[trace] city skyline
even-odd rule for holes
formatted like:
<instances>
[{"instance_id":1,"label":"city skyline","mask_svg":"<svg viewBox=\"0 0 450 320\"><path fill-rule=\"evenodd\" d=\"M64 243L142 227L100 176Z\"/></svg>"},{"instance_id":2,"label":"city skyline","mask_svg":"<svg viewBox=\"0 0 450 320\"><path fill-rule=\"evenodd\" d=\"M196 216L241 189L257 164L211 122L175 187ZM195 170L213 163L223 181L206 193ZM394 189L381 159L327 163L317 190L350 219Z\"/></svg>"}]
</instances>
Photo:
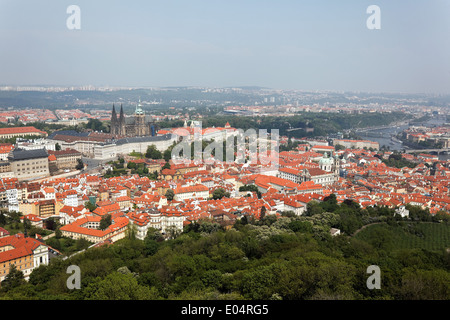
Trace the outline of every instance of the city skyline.
<instances>
[{"instance_id":1,"label":"city skyline","mask_svg":"<svg viewBox=\"0 0 450 320\"><path fill-rule=\"evenodd\" d=\"M85 1L69 2L42 1L38 3L27 1L4 1L0 2L0 39L7 49L0 52L0 59L5 62L0 67L0 84L15 86L37 85L48 86L145 87L225 87L258 86L276 89L299 90L405 93L450 93L450 45L446 39L450 30L450 23L445 17L450 11L450 4L443 1L410 1L392 3L385 1L347 1L343 3L303 1L253 1L221 3L217 1L192 1L188 3L174 1L172 6L160 1L126 3L122 1L89 3ZM365 23L370 16L365 10L374 3L381 9L381 30L369 30ZM68 17L67 8L74 4L80 7L80 30L70 30L66 24Z\"/></svg>"}]
</instances>

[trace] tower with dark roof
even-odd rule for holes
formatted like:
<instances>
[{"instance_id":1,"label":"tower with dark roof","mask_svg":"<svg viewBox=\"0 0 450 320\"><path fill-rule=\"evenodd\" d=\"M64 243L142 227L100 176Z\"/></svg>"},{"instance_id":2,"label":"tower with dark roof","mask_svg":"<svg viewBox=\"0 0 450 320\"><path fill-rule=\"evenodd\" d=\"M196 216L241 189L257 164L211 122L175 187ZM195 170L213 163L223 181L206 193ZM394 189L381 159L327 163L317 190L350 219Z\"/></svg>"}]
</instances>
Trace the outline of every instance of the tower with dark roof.
<instances>
[{"instance_id":1,"label":"tower with dark roof","mask_svg":"<svg viewBox=\"0 0 450 320\"><path fill-rule=\"evenodd\" d=\"M121 104L119 120L119 134L122 135L126 135L125 124L125 119L124 115L123 108L122 104Z\"/></svg>"},{"instance_id":2,"label":"tower with dark roof","mask_svg":"<svg viewBox=\"0 0 450 320\"><path fill-rule=\"evenodd\" d=\"M114 103L113 106L111 120L111 128L110 130L111 134L119 134L117 133L118 123L117 115L116 113Z\"/></svg>"}]
</instances>

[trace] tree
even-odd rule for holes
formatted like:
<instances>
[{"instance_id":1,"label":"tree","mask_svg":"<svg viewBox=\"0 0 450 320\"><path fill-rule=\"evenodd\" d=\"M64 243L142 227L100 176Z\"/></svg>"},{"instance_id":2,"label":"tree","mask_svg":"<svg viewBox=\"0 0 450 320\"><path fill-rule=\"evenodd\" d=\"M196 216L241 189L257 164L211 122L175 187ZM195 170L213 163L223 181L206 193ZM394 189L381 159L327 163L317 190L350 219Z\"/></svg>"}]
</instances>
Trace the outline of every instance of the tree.
<instances>
[{"instance_id":1,"label":"tree","mask_svg":"<svg viewBox=\"0 0 450 320\"><path fill-rule=\"evenodd\" d=\"M56 239L60 239L62 236L62 232L59 227L58 229L56 229L55 233L55 237Z\"/></svg>"},{"instance_id":2,"label":"tree","mask_svg":"<svg viewBox=\"0 0 450 320\"><path fill-rule=\"evenodd\" d=\"M388 230L384 228L383 229L379 229L376 233L374 233L368 242L375 248L378 250L390 250L392 246L392 242L393 238L392 237L392 233Z\"/></svg>"},{"instance_id":3,"label":"tree","mask_svg":"<svg viewBox=\"0 0 450 320\"><path fill-rule=\"evenodd\" d=\"M79 238L81 239L76 240L76 242L75 246L77 251L80 251L87 248L91 245L91 242L83 238Z\"/></svg>"},{"instance_id":4,"label":"tree","mask_svg":"<svg viewBox=\"0 0 450 320\"><path fill-rule=\"evenodd\" d=\"M139 284L136 278L133 274L123 274L119 272L115 272L110 274L104 279L97 283L90 285L86 290L88 300L148 300L156 298L157 294L156 292L148 287L140 285Z\"/></svg>"},{"instance_id":5,"label":"tree","mask_svg":"<svg viewBox=\"0 0 450 320\"><path fill-rule=\"evenodd\" d=\"M218 188L213 192L212 196L214 200L222 199L224 197L230 197L230 193L226 191L222 188Z\"/></svg>"},{"instance_id":6,"label":"tree","mask_svg":"<svg viewBox=\"0 0 450 320\"><path fill-rule=\"evenodd\" d=\"M165 169L170 169L171 167L170 163L168 162L167 162L163 165L162 169L164 170Z\"/></svg>"},{"instance_id":7,"label":"tree","mask_svg":"<svg viewBox=\"0 0 450 320\"><path fill-rule=\"evenodd\" d=\"M147 256L151 256L155 254L158 250L159 246L158 242L150 237L147 236L144 240L144 247L145 253Z\"/></svg>"},{"instance_id":8,"label":"tree","mask_svg":"<svg viewBox=\"0 0 450 320\"><path fill-rule=\"evenodd\" d=\"M307 203L307 205L306 216L312 216L318 214L323 213L324 210L322 208L320 204L320 203L315 200L313 200Z\"/></svg>"},{"instance_id":9,"label":"tree","mask_svg":"<svg viewBox=\"0 0 450 320\"><path fill-rule=\"evenodd\" d=\"M61 150L61 147L59 143L56 143L55 146L55 150L57 151Z\"/></svg>"},{"instance_id":10,"label":"tree","mask_svg":"<svg viewBox=\"0 0 450 320\"><path fill-rule=\"evenodd\" d=\"M20 223L20 218L24 215L20 212L14 211L10 212L8 214L7 224L12 223Z\"/></svg>"},{"instance_id":11,"label":"tree","mask_svg":"<svg viewBox=\"0 0 450 320\"><path fill-rule=\"evenodd\" d=\"M172 225L166 228L166 235L168 239L174 239L180 235L182 233L176 226Z\"/></svg>"},{"instance_id":12,"label":"tree","mask_svg":"<svg viewBox=\"0 0 450 320\"><path fill-rule=\"evenodd\" d=\"M126 235L129 240L135 240L136 238L136 226L134 224L130 223L129 222L127 230Z\"/></svg>"},{"instance_id":13,"label":"tree","mask_svg":"<svg viewBox=\"0 0 450 320\"><path fill-rule=\"evenodd\" d=\"M412 300L448 300L450 296L450 277L449 273L443 270L416 270L406 269L401 281L400 294L403 299Z\"/></svg>"},{"instance_id":14,"label":"tree","mask_svg":"<svg viewBox=\"0 0 450 320\"><path fill-rule=\"evenodd\" d=\"M352 212L348 210L347 211L343 211L339 213L340 217L340 220L339 227L343 233L349 234L349 235L354 233L357 230L362 227L363 224L360 217L356 212Z\"/></svg>"},{"instance_id":15,"label":"tree","mask_svg":"<svg viewBox=\"0 0 450 320\"><path fill-rule=\"evenodd\" d=\"M255 185L244 185L239 188L239 191L242 192L249 191L257 193L258 199L261 199L262 195L260 191L259 191L257 186Z\"/></svg>"},{"instance_id":16,"label":"tree","mask_svg":"<svg viewBox=\"0 0 450 320\"><path fill-rule=\"evenodd\" d=\"M172 201L174 198L175 194L173 189L168 189L165 194L165 197L168 199L166 200Z\"/></svg>"},{"instance_id":17,"label":"tree","mask_svg":"<svg viewBox=\"0 0 450 320\"><path fill-rule=\"evenodd\" d=\"M240 221L242 225L247 225L248 223L248 219L247 215L245 215L238 221Z\"/></svg>"},{"instance_id":18,"label":"tree","mask_svg":"<svg viewBox=\"0 0 450 320\"><path fill-rule=\"evenodd\" d=\"M155 145L151 145L147 147L147 152L146 150L145 156L146 158L155 159L161 159L162 157L162 153L158 150L157 149Z\"/></svg>"},{"instance_id":19,"label":"tree","mask_svg":"<svg viewBox=\"0 0 450 320\"><path fill-rule=\"evenodd\" d=\"M0 226L2 226L6 225L6 218L3 212L1 212L0 215Z\"/></svg>"},{"instance_id":20,"label":"tree","mask_svg":"<svg viewBox=\"0 0 450 320\"><path fill-rule=\"evenodd\" d=\"M94 131L106 131L106 128L100 120L96 119L89 119L88 124L87 122L86 127L87 129L91 129Z\"/></svg>"},{"instance_id":21,"label":"tree","mask_svg":"<svg viewBox=\"0 0 450 320\"><path fill-rule=\"evenodd\" d=\"M170 149L166 149L168 150L165 150L163 154L163 159L167 162L165 163L169 162L170 159L171 161L171 152L172 150Z\"/></svg>"},{"instance_id":22,"label":"tree","mask_svg":"<svg viewBox=\"0 0 450 320\"><path fill-rule=\"evenodd\" d=\"M84 168L84 164L82 160L83 159L78 158L77 160L77 164L75 168L78 170L82 170Z\"/></svg>"},{"instance_id":23,"label":"tree","mask_svg":"<svg viewBox=\"0 0 450 320\"><path fill-rule=\"evenodd\" d=\"M17 269L14 263L10 267L8 275L5 278L1 283L1 286L2 290L8 291L11 289L18 287L23 284L25 283L23 272Z\"/></svg>"},{"instance_id":24,"label":"tree","mask_svg":"<svg viewBox=\"0 0 450 320\"><path fill-rule=\"evenodd\" d=\"M100 221L99 230L104 230L110 226L112 222L112 218L110 214L106 214L108 215L103 216Z\"/></svg>"},{"instance_id":25,"label":"tree","mask_svg":"<svg viewBox=\"0 0 450 320\"><path fill-rule=\"evenodd\" d=\"M261 220L265 217L266 211L266 207L264 206L261 207L260 216L260 220Z\"/></svg>"},{"instance_id":26,"label":"tree","mask_svg":"<svg viewBox=\"0 0 450 320\"><path fill-rule=\"evenodd\" d=\"M86 201L85 204L85 208L92 212L98 207L90 201Z\"/></svg>"},{"instance_id":27,"label":"tree","mask_svg":"<svg viewBox=\"0 0 450 320\"><path fill-rule=\"evenodd\" d=\"M322 203L321 204L322 208L327 212L332 212L336 211L339 207L338 202L337 204L337 199L335 194L330 194L330 195L324 198Z\"/></svg>"},{"instance_id":28,"label":"tree","mask_svg":"<svg viewBox=\"0 0 450 320\"><path fill-rule=\"evenodd\" d=\"M137 166L135 162L130 161L129 163L128 161L127 168L130 169L136 169Z\"/></svg>"},{"instance_id":29,"label":"tree","mask_svg":"<svg viewBox=\"0 0 450 320\"><path fill-rule=\"evenodd\" d=\"M296 220L289 223L289 229L290 229L294 232L306 232L311 233L313 230L311 222L307 221L304 221Z\"/></svg>"},{"instance_id":30,"label":"tree","mask_svg":"<svg viewBox=\"0 0 450 320\"><path fill-rule=\"evenodd\" d=\"M214 222L204 221L199 225L198 232L203 233L211 233L216 232L222 229L221 225L218 223Z\"/></svg>"},{"instance_id":31,"label":"tree","mask_svg":"<svg viewBox=\"0 0 450 320\"><path fill-rule=\"evenodd\" d=\"M158 180L158 171L154 170L156 171L154 171L150 173L149 173L148 177L152 180Z\"/></svg>"},{"instance_id":32,"label":"tree","mask_svg":"<svg viewBox=\"0 0 450 320\"><path fill-rule=\"evenodd\" d=\"M164 238L160 231L157 229L150 227L149 229L148 227L146 238L144 239L152 240L156 240L154 241L160 242L164 240Z\"/></svg>"},{"instance_id":33,"label":"tree","mask_svg":"<svg viewBox=\"0 0 450 320\"><path fill-rule=\"evenodd\" d=\"M45 220L45 228L49 230L56 230L56 229L58 225L53 218L47 218L49 219Z\"/></svg>"},{"instance_id":34,"label":"tree","mask_svg":"<svg viewBox=\"0 0 450 320\"><path fill-rule=\"evenodd\" d=\"M281 214L282 217L289 217L291 218L296 216L295 212L291 210L287 210L289 211L283 211Z\"/></svg>"},{"instance_id":35,"label":"tree","mask_svg":"<svg viewBox=\"0 0 450 320\"><path fill-rule=\"evenodd\" d=\"M354 201L354 200L349 199L345 199L343 202L345 205L349 207L354 209L359 210L361 207L359 203Z\"/></svg>"},{"instance_id":36,"label":"tree","mask_svg":"<svg viewBox=\"0 0 450 320\"><path fill-rule=\"evenodd\" d=\"M32 224L31 224L30 220L25 217L23 221L23 223L24 229L29 230L32 228Z\"/></svg>"}]
</instances>

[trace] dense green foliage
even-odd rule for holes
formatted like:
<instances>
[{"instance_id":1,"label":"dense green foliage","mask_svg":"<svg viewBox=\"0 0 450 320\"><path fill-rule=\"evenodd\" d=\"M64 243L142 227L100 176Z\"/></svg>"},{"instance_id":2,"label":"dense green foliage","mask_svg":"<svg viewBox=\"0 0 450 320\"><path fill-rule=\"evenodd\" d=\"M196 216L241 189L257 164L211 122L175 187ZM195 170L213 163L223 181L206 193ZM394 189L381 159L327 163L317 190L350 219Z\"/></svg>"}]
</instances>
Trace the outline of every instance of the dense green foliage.
<instances>
[{"instance_id":1,"label":"dense green foliage","mask_svg":"<svg viewBox=\"0 0 450 320\"><path fill-rule=\"evenodd\" d=\"M81 159L77 159L77 164L75 168L77 170L82 170L84 168L84 164L82 160Z\"/></svg>"},{"instance_id":2,"label":"dense green foliage","mask_svg":"<svg viewBox=\"0 0 450 320\"><path fill-rule=\"evenodd\" d=\"M113 245L90 249L64 260L55 257L48 266L41 266L32 272L29 283L18 282L2 291L0 297L6 299L204 299L426 299L450 299L450 253L444 249L449 247L448 237L438 236L441 245L423 246L415 243L403 244L396 238L400 232L418 235L422 233L427 237L435 233L448 234L450 226L444 216L427 218L426 211L416 207L411 207L411 220L392 216L394 210L385 207L362 209L355 203L349 200L339 205L333 195L323 202L310 204L308 215L276 218L272 215L267 215L259 221L249 218L238 220L232 229L226 231L217 223L208 221L189 225L181 235L173 234L173 239L164 241L157 230L150 231L144 241L134 239L131 234ZM381 272L381 290L369 290L366 285L367 269L371 265L379 265ZM69 290L66 285L68 276L66 272L68 265L78 265L81 270L81 290ZM332 237L329 231L331 227L340 227L344 234ZM358 227L377 222L358 232L356 236L350 236Z\"/></svg>"},{"instance_id":3,"label":"dense green foliage","mask_svg":"<svg viewBox=\"0 0 450 320\"><path fill-rule=\"evenodd\" d=\"M262 195L260 191L259 191L257 186L252 184L248 184L250 185L245 185L240 187L239 190L241 192L249 191L254 192L257 194L258 198L261 198Z\"/></svg>"},{"instance_id":4,"label":"dense green foliage","mask_svg":"<svg viewBox=\"0 0 450 320\"><path fill-rule=\"evenodd\" d=\"M162 152L157 149L154 145L151 145L147 147L147 150L145 154L145 157L151 159L162 159L163 155Z\"/></svg>"},{"instance_id":5,"label":"dense green foliage","mask_svg":"<svg viewBox=\"0 0 450 320\"><path fill-rule=\"evenodd\" d=\"M71 238L66 237L61 237L60 235L49 238L45 243L65 255L70 255L85 249L89 247L92 243L82 238L75 240Z\"/></svg>"},{"instance_id":6,"label":"dense green foliage","mask_svg":"<svg viewBox=\"0 0 450 320\"><path fill-rule=\"evenodd\" d=\"M230 192L228 192L224 189L222 188L218 188L213 192L212 197L214 200L223 199L221 198L225 197L229 198L230 196Z\"/></svg>"},{"instance_id":7,"label":"dense green foliage","mask_svg":"<svg viewBox=\"0 0 450 320\"><path fill-rule=\"evenodd\" d=\"M112 218L110 214L106 214L108 215L105 215L101 218L99 227L97 228L100 230L104 230L108 228L112 223Z\"/></svg>"},{"instance_id":8,"label":"dense green foliage","mask_svg":"<svg viewBox=\"0 0 450 320\"><path fill-rule=\"evenodd\" d=\"M84 125L86 129L90 129L94 131L103 132L109 132L109 127L106 125L101 121L97 119L89 119L87 123Z\"/></svg>"},{"instance_id":9,"label":"dense green foliage","mask_svg":"<svg viewBox=\"0 0 450 320\"><path fill-rule=\"evenodd\" d=\"M2 211L0 214L0 226L10 232L10 234L15 234L19 232L23 233L26 230L28 236L33 237L37 234L42 235L40 236L45 236L51 233L51 231L32 225L30 221L26 218L21 221L21 217L24 215L20 212L14 212Z\"/></svg>"},{"instance_id":10,"label":"dense green foliage","mask_svg":"<svg viewBox=\"0 0 450 320\"><path fill-rule=\"evenodd\" d=\"M392 247L396 249L410 249L419 248L427 250L443 250L449 246L450 242L450 228L448 224L436 223L425 223L403 222L403 221L397 224L378 224L370 226L360 232L356 236L357 239L363 240L374 245L379 239L380 235L383 235L384 239L382 245L389 248Z\"/></svg>"},{"instance_id":11,"label":"dense green foliage","mask_svg":"<svg viewBox=\"0 0 450 320\"><path fill-rule=\"evenodd\" d=\"M165 197L168 199L166 200L172 201L174 198L175 194L173 189L168 189L165 194Z\"/></svg>"},{"instance_id":12,"label":"dense green foliage","mask_svg":"<svg viewBox=\"0 0 450 320\"><path fill-rule=\"evenodd\" d=\"M86 201L84 205L85 207L86 208L92 212L97 208L97 205L96 204L91 202L92 201Z\"/></svg>"},{"instance_id":13,"label":"dense green foliage","mask_svg":"<svg viewBox=\"0 0 450 320\"><path fill-rule=\"evenodd\" d=\"M120 158L116 161L111 161L112 169L107 169L103 177L108 178L115 177L123 175L136 174L149 177L151 179L156 180L158 175L153 172L150 172L144 163L137 164L132 162L130 162L125 166L123 158Z\"/></svg>"},{"instance_id":14,"label":"dense green foliage","mask_svg":"<svg viewBox=\"0 0 450 320\"><path fill-rule=\"evenodd\" d=\"M407 160L400 155L402 154L395 153L391 155L390 155L388 159L382 159L382 160L386 165L390 167L401 168L406 167L413 168L417 166L417 164Z\"/></svg>"}]
</instances>

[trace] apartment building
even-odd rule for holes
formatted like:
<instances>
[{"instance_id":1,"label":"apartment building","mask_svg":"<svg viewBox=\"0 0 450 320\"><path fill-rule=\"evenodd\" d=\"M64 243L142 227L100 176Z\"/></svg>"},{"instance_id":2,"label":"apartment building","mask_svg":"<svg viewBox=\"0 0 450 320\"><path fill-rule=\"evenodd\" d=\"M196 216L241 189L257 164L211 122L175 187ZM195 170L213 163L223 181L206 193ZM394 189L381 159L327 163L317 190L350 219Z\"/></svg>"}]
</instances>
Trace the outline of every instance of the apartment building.
<instances>
[{"instance_id":1,"label":"apartment building","mask_svg":"<svg viewBox=\"0 0 450 320\"><path fill-rule=\"evenodd\" d=\"M48 154L45 149L29 150L16 149L12 151L8 157L8 161L9 161L11 165L11 169L14 173L15 177L17 177L19 181L29 180L46 177L50 175L49 168Z\"/></svg>"},{"instance_id":2,"label":"apartment building","mask_svg":"<svg viewBox=\"0 0 450 320\"><path fill-rule=\"evenodd\" d=\"M77 240L83 238L94 243L98 243L109 239L113 242L117 241L125 237L125 233L129 222L128 218L119 216L120 217L113 217L113 223L109 227L104 230L99 230L98 228L100 224L101 216L86 216L60 228L63 236L73 238L71 239Z\"/></svg>"},{"instance_id":3,"label":"apartment building","mask_svg":"<svg viewBox=\"0 0 450 320\"><path fill-rule=\"evenodd\" d=\"M178 201L200 198L205 200L209 198L209 188L203 185L198 184L200 185L196 185L184 187L180 187L174 190L175 195L174 198L177 202Z\"/></svg>"},{"instance_id":4,"label":"apartment building","mask_svg":"<svg viewBox=\"0 0 450 320\"><path fill-rule=\"evenodd\" d=\"M0 139L19 137L28 136L37 136L46 137L47 133L36 128L31 126L27 126L29 127L18 127L4 128L0 128Z\"/></svg>"},{"instance_id":5,"label":"apartment building","mask_svg":"<svg viewBox=\"0 0 450 320\"><path fill-rule=\"evenodd\" d=\"M3 281L9 272L11 265L15 265L18 270L22 271L26 280L28 280L31 272L42 264L48 264L49 260L49 247L34 238L26 237L22 233L14 235L0 238L0 282Z\"/></svg>"},{"instance_id":6,"label":"apartment building","mask_svg":"<svg viewBox=\"0 0 450 320\"><path fill-rule=\"evenodd\" d=\"M21 212L25 215L29 215L29 214L37 216L44 218L59 215L60 211L64 204L53 199L49 199L47 200L40 200L32 202L23 202L18 204L19 210Z\"/></svg>"},{"instance_id":7,"label":"apartment building","mask_svg":"<svg viewBox=\"0 0 450 320\"><path fill-rule=\"evenodd\" d=\"M56 164L57 168L61 170L68 169L75 169L78 163L78 160L82 158L82 153L76 150L72 149L64 149L66 150L52 151L48 151L49 155L54 155L56 159Z\"/></svg>"}]
</instances>

